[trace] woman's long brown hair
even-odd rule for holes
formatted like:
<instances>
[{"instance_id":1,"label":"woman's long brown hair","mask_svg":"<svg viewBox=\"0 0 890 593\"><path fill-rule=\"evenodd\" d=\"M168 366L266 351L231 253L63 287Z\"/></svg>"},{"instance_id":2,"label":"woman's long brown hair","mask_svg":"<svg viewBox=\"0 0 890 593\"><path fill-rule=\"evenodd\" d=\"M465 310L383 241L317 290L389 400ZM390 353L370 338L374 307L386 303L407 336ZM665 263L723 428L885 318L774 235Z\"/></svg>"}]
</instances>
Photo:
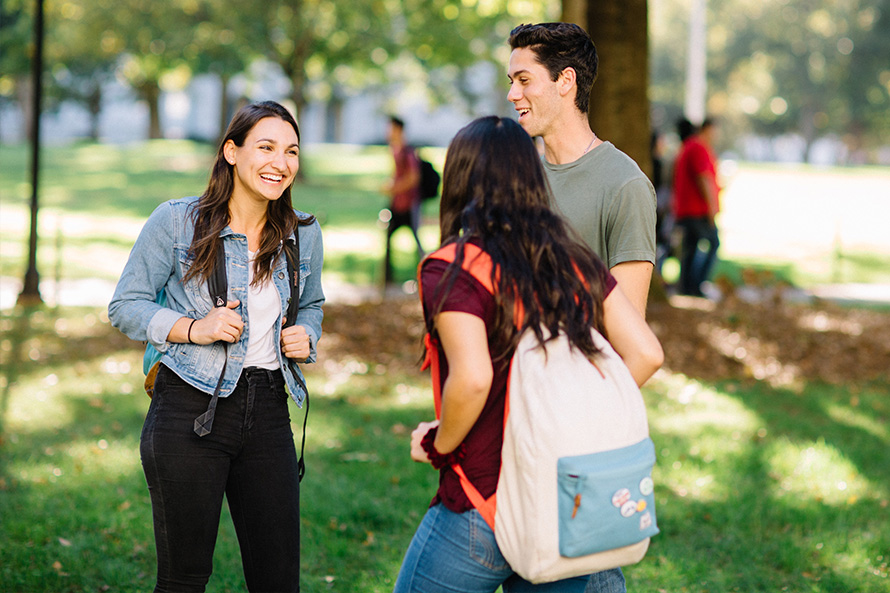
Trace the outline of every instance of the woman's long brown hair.
<instances>
[{"instance_id":1,"label":"woman's long brown hair","mask_svg":"<svg viewBox=\"0 0 890 593\"><path fill-rule=\"evenodd\" d=\"M523 330L531 327L542 344L546 341L542 326L554 337L562 329L572 344L590 357L598 351L589 330L593 326L605 335L603 316L603 292L607 269L601 260L577 238L562 218L551 209L549 188L538 152L528 134L514 120L491 116L475 120L458 132L448 148L443 175L443 191L440 209L441 244L456 243L456 259L449 266L437 290L450 290L462 263L465 243L476 238L493 261L492 278L497 306L496 318L490 336L493 360L503 359L515 349ZM517 299L522 304L525 315L520 328L515 327L513 313Z\"/></svg>"},{"instance_id":2,"label":"woman's long brown hair","mask_svg":"<svg viewBox=\"0 0 890 593\"><path fill-rule=\"evenodd\" d=\"M183 282L192 278L209 279L215 270L216 254L222 242L220 234L230 221L230 216L228 204L234 188L234 167L224 157L224 145L231 139L238 147L242 146L248 134L259 121L268 117L281 119L292 126L297 135L298 143L300 137L298 125L290 112L276 102L267 101L244 106L235 114L219 146L208 185L191 212L195 232L190 247L190 254L193 258L192 265L184 275ZM261 234L260 245L255 258L253 284L261 284L270 278L277 259L282 253L281 246L298 225L310 225L316 220L312 215L300 219L292 208L291 189L289 185L277 200L269 202L267 209L266 222Z\"/></svg>"}]
</instances>

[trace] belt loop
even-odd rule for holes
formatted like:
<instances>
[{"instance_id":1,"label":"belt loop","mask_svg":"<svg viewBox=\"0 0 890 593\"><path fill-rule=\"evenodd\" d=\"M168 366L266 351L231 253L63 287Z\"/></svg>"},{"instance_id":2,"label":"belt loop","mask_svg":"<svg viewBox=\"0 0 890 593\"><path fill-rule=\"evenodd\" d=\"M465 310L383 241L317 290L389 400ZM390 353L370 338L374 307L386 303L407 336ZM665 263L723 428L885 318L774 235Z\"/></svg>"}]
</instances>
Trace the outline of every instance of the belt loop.
<instances>
[{"instance_id":1,"label":"belt loop","mask_svg":"<svg viewBox=\"0 0 890 593\"><path fill-rule=\"evenodd\" d=\"M253 377L254 381L262 375L270 384L274 384L275 378L275 370L262 367L251 366L242 368L242 378L249 380Z\"/></svg>"}]
</instances>

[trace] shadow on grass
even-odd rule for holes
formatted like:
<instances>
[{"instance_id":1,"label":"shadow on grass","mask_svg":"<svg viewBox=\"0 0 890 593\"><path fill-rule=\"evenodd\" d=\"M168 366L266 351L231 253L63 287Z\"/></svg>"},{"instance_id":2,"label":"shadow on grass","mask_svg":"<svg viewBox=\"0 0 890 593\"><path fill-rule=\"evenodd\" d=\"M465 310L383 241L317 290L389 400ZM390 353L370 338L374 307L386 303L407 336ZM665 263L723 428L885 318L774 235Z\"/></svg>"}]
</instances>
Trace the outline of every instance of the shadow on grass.
<instances>
[{"instance_id":1,"label":"shadow on grass","mask_svg":"<svg viewBox=\"0 0 890 593\"><path fill-rule=\"evenodd\" d=\"M11 397L12 388L16 385L21 374L24 362L24 345L31 336L30 316L33 309L27 308L22 310L22 314L10 319L3 321L5 327L8 324L10 331L6 332L9 337L8 347L3 343L3 358L1 366L2 370L2 386L0 386L0 452L3 447L7 415ZM5 476L6 455L0 455L0 477Z\"/></svg>"},{"instance_id":2,"label":"shadow on grass","mask_svg":"<svg viewBox=\"0 0 890 593\"><path fill-rule=\"evenodd\" d=\"M144 345L129 339L100 318L105 313L93 307L75 307L59 310L42 307L25 309L18 307L10 314L0 314L0 325L2 332L10 341L10 350L4 350L4 357L2 361L3 375L17 379L30 377L37 373L46 372L54 367L98 358L122 351L132 350L139 351L144 350ZM76 329L71 328L67 322L57 325L57 320L72 318L82 325ZM11 385L12 381L8 380L6 385Z\"/></svg>"},{"instance_id":3,"label":"shadow on grass","mask_svg":"<svg viewBox=\"0 0 890 593\"><path fill-rule=\"evenodd\" d=\"M376 405L370 401L364 387L356 383L355 394L315 398L309 424L309 446L306 454L307 474L302 484L301 509L303 532L303 590L310 592L330 590L355 591L391 591L405 550L436 489L439 475L428 466L415 463L409 457L410 432L419 421L430 419L426 407Z\"/></svg>"},{"instance_id":4,"label":"shadow on grass","mask_svg":"<svg viewBox=\"0 0 890 593\"><path fill-rule=\"evenodd\" d=\"M51 403L68 417L65 422L30 422L13 430L7 425L3 433L0 509L0 530L4 541L0 564L0 589L5 591L54 592L112 590L148 590L154 569L151 512L138 458L137 441L144 412L133 395L59 393Z\"/></svg>"},{"instance_id":5,"label":"shadow on grass","mask_svg":"<svg viewBox=\"0 0 890 593\"><path fill-rule=\"evenodd\" d=\"M627 570L630 583L643 590L738 591L771 591L868 592L880 590L888 577L885 553L890 547L890 531L886 515L890 466L887 459L886 410L887 383L862 386L853 397L846 388L811 383L803 392L771 388L761 383L722 382L702 385L697 393L669 396L654 410L653 438L660 453L656 473L658 514L662 533L653 539L647 561ZM737 402L728 408L716 405L723 399ZM848 412L849 422L841 421Z\"/></svg>"}]
</instances>

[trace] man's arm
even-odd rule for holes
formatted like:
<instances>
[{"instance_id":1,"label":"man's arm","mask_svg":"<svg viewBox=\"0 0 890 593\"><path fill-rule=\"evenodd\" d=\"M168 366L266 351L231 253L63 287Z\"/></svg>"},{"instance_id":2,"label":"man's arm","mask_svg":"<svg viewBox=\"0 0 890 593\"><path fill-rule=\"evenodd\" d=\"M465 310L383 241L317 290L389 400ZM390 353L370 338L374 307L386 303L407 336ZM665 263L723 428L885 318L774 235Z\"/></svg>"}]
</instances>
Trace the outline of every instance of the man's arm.
<instances>
[{"instance_id":1,"label":"man's arm","mask_svg":"<svg viewBox=\"0 0 890 593\"><path fill-rule=\"evenodd\" d=\"M619 286L641 316L645 320L649 287L654 265L647 261L628 261L616 265L610 269Z\"/></svg>"},{"instance_id":2,"label":"man's arm","mask_svg":"<svg viewBox=\"0 0 890 593\"><path fill-rule=\"evenodd\" d=\"M713 225L718 208L717 205L716 184L710 172L706 171L697 175L695 179L697 187L707 203L708 211L708 218Z\"/></svg>"}]
</instances>

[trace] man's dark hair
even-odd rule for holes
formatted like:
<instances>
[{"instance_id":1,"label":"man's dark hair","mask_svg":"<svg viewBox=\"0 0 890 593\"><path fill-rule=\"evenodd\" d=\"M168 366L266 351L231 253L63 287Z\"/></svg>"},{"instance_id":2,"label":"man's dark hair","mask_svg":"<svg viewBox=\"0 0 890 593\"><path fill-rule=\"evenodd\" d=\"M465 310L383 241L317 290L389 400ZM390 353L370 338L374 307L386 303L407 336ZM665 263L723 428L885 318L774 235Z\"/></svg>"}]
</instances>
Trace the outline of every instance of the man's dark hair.
<instances>
[{"instance_id":1,"label":"man's dark hair","mask_svg":"<svg viewBox=\"0 0 890 593\"><path fill-rule=\"evenodd\" d=\"M404 129L405 125L404 121L400 118L392 114L389 118L390 122L394 125L401 129Z\"/></svg>"},{"instance_id":2,"label":"man's dark hair","mask_svg":"<svg viewBox=\"0 0 890 593\"><path fill-rule=\"evenodd\" d=\"M595 46L591 38L580 26L570 23L556 22L554 23L528 24L519 25L511 31L509 41L511 49L528 48L534 52L538 62L548 70L552 80L556 81L564 69L571 67L576 71L577 92L574 103L582 113L588 113L590 92L597 76L598 58Z\"/></svg>"},{"instance_id":3,"label":"man's dark hair","mask_svg":"<svg viewBox=\"0 0 890 593\"><path fill-rule=\"evenodd\" d=\"M683 142L691 136L696 133L696 128L687 117L679 117L676 124L677 133L681 142Z\"/></svg>"}]
</instances>

